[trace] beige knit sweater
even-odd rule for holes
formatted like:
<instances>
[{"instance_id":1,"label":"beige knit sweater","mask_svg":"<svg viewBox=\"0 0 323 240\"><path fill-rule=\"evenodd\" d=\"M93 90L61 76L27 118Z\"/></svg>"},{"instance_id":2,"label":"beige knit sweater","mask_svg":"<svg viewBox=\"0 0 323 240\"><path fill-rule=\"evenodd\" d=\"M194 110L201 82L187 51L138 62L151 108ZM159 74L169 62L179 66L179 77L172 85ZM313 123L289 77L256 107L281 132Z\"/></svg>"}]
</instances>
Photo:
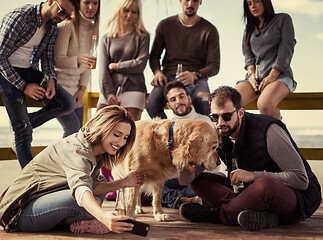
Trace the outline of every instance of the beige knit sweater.
<instances>
[{"instance_id":1,"label":"beige knit sweater","mask_svg":"<svg viewBox=\"0 0 323 240\"><path fill-rule=\"evenodd\" d=\"M79 36L77 35L76 30L74 26L73 21L64 21L58 24L58 33L57 38L55 43L54 54L55 69L57 72L57 82L67 90L70 94L74 95L78 90L81 85L87 87L91 74L91 70L77 64L77 56L86 53L90 53L92 45L92 40L93 30L94 24L92 19L87 19L80 11L80 17Z\"/></svg>"}]
</instances>

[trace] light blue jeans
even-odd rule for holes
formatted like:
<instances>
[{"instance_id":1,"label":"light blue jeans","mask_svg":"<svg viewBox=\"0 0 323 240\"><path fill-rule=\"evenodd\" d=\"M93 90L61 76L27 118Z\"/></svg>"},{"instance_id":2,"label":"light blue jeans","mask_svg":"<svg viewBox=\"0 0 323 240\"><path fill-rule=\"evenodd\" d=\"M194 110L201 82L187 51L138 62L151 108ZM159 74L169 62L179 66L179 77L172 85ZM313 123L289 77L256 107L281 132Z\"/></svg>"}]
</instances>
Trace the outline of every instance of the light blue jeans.
<instances>
[{"instance_id":1,"label":"light blue jeans","mask_svg":"<svg viewBox=\"0 0 323 240\"><path fill-rule=\"evenodd\" d=\"M167 117L164 111L164 107L165 107L167 102L164 95L164 87L154 87L149 96L146 103L146 109L148 113L151 118L158 117L163 118L161 119L166 119ZM190 94L192 101L194 107L196 112L205 115L209 115L210 109L208 101L203 101L203 99L198 96L198 92L210 94L210 92L208 84L207 79L197 79L194 83L195 87L192 93ZM170 75L166 74L167 80L169 82L175 80L175 75Z\"/></svg>"},{"instance_id":2,"label":"light blue jeans","mask_svg":"<svg viewBox=\"0 0 323 240\"><path fill-rule=\"evenodd\" d=\"M47 194L33 200L26 205L23 209L18 221L18 227L20 231L27 232L41 232L48 231L52 229L58 225L64 224L68 225L78 221L95 219L91 214L90 214L82 207L79 206L76 201L71 195L71 189L66 189ZM103 196L98 196L102 203L106 195L101 195Z\"/></svg>"}]
</instances>

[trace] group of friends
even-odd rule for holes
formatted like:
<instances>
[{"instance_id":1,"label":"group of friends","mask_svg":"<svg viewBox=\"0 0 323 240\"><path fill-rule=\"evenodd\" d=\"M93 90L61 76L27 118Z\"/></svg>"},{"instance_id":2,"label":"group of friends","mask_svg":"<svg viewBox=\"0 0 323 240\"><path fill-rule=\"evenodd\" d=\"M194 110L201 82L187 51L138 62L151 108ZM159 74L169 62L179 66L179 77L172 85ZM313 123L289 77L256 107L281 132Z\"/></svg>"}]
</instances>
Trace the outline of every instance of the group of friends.
<instances>
[{"instance_id":1,"label":"group of friends","mask_svg":"<svg viewBox=\"0 0 323 240\"><path fill-rule=\"evenodd\" d=\"M215 26L197 14L203 0L180 0L182 10L180 14L166 18L158 24L152 48L149 53L149 35L143 24L141 0L120 0L116 11L107 24L108 32L99 37L100 0L49 0L38 5L27 5L13 10L6 14L2 21L0 31L0 93L6 108L15 137L15 148L22 171L0 197L0 225L8 232L20 231L37 232L48 231L58 226L67 226L75 233L90 232L100 234L112 231L118 233L132 230L133 224L124 221L129 217L102 208L106 194L122 188L140 186L145 182L145 175L139 171L130 172L125 178L109 182L100 180L100 169L104 166L108 168L119 162L132 146L136 135L135 121L140 119L145 106L146 86L143 72L148 61L155 78L151 82L153 89L148 97L146 108L151 118L158 117L167 118L163 110L166 105L175 113L173 119L205 119L219 134L218 154L228 170L225 175L214 172L205 172L203 166L191 164L179 170L178 178L168 180L164 185L162 200L165 206L177 208L183 217L194 222L208 222L229 225L239 224L246 229L253 231L282 224L295 224L311 216L321 203L321 187L307 162L303 157L281 118L277 104L296 89L296 85L290 66L295 44L294 30L291 17L285 13L275 13L271 0L243 0L244 18L246 26L243 41L246 75L235 87L222 86L210 93L207 79L217 74L220 68L219 34ZM64 129L63 139L49 146L34 158L31 151L32 129L56 117ZM99 68L100 95L96 115L83 126L84 103L83 99L94 64ZM27 113L26 96L42 102L45 106L38 111ZM243 106L256 99L260 114L245 113ZM89 51L99 44L97 60ZM176 74L177 64L182 64L183 72ZM46 88L41 83L44 76L49 78ZM243 187L237 192L232 188L242 183ZM237 170L232 163L234 158L238 164Z\"/></svg>"}]
</instances>

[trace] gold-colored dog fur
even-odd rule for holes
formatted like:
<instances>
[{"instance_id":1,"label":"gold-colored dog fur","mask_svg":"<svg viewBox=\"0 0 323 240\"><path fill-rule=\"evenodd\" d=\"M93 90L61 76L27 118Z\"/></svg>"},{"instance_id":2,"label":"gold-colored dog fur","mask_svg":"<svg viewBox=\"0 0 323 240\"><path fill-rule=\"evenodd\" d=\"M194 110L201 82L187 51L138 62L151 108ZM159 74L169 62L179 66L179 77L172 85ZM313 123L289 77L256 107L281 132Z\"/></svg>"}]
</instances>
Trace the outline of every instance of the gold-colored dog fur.
<instances>
[{"instance_id":1,"label":"gold-colored dog fur","mask_svg":"<svg viewBox=\"0 0 323 240\"><path fill-rule=\"evenodd\" d=\"M158 221L170 221L169 215L163 213L161 202L162 187L166 180L177 176L178 170L184 168L185 165L190 164L202 165L209 170L214 170L220 162L216 149L218 146L218 136L215 130L208 123L203 120L190 120L186 119L176 120L174 127L174 136L172 156L173 160L171 161L168 145L169 135L169 131L172 120L163 120L158 118L151 120L141 120L136 122L136 126L137 130L135 143L130 152L120 164L112 168L112 174L115 180L125 176L129 172L135 170L139 170L146 173L146 180L143 186L130 188L126 189L126 210L129 217L134 218L136 214L143 213L140 200L140 189L144 188L151 192L153 196L152 204L154 217Z\"/></svg>"}]
</instances>

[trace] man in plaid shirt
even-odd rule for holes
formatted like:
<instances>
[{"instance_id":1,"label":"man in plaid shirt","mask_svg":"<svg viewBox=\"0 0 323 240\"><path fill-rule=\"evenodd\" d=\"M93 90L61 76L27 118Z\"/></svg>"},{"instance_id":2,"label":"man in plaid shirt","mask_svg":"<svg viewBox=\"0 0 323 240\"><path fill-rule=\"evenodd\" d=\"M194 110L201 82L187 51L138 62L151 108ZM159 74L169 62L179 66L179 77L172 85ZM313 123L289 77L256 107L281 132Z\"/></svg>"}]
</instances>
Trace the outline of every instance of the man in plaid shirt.
<instances>
[{"instance_id":1,"label":"man in plaid shirt","mask_svg":"<svg viewBox=\"0 0 323 240\"><path fill-rule=\"evenodd\" d=\"M2 20L0 31L0 90L1 96L6 108L15 136L15 145L17 157L22 168L33 158L31 150L32 133L32 129L41 125L50 119L70 113L75 107L75 102L72 96L66 92L63 88L56 84L56 72L54 71L53 52L54 45L57 34L57 23L69 18L74 9L77 4L78 0L49 0L45 3L37 5L32 5L28 4L13 10L6 14ZM28 113L25 98L25 94L35 100L42 101L45 106L37 112ZM45 74L49 79L47 86L39 86ZM41 65L41 71L38 70Z\"/></svg>"}]
</instances>

